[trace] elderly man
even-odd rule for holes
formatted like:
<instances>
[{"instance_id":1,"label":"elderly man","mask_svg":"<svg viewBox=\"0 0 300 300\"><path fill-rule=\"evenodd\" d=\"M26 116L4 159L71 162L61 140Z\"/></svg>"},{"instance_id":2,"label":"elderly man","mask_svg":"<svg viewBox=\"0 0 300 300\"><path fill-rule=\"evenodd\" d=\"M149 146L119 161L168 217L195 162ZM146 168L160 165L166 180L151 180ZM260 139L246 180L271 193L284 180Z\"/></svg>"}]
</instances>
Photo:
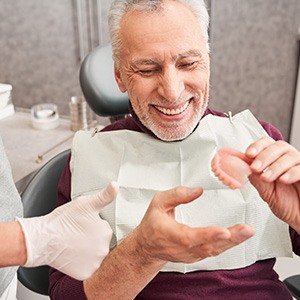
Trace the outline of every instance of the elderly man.
<instances>
[{"instance_id":1,"label":"elderly man","mask_svg":"<svg viewBox=\"0 0 300 300\"><path fill-rule=\"evenodd\" d=\"M52 299L252 299L291 299L290 295L274 270L275 256L291 256L292 252L300 254L300 213L299 209L300 175L300 153L282 140L279 132L269 124L257 121L248 110L229 119L225 115L208 109L209 79L208 15L203 0L115 0L110 11L109 22L115 65L115 76L121 91L128 92L132 116L110 125L92 138L82 131L75 136L70 165L65 169L60 185L58 203L62 204L79 195L84 195L96 190L95 183L100 180L104 185L110 180L116 180L121 187L116 202L101 211L101 216L109 222L113 230L112 249L92 278L83 282L74 280L52 268L50 276L50 294ZM219 182L210 171L210 162L217 149L224 146L238 149L251 159L252 174L242 190L230 190Z\"/></svg>"}]
</instances>

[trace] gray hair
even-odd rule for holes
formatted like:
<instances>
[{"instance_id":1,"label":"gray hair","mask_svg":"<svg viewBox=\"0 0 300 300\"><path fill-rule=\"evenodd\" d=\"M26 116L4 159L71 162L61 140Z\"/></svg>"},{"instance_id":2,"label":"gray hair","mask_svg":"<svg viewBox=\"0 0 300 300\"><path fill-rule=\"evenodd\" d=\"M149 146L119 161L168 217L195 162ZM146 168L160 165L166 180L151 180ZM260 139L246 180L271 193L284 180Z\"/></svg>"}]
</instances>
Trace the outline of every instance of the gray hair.
<instances>
[{"instance_id":1,"label":"gray hair","mask_svg":"<svg viewBox=\"0 0 300 300\"><path fill-rule=\"evenodd\" d=\"M123 17L128 11L135 10L143 10L151 12L158 12L163 9L163 4L166 0L114 0L111 6L108 17L109 30L111 42L112 44L113 58L116 64L119 65L120 55L120 51L121 43L119 35L120 27L121 22ZM204 0L170 0L172 1L176 1L184 5L189 8L199 21L200 29L202 30L207 46L209 52L208 35L209 17Z\"/></svg>"}]
</instances>

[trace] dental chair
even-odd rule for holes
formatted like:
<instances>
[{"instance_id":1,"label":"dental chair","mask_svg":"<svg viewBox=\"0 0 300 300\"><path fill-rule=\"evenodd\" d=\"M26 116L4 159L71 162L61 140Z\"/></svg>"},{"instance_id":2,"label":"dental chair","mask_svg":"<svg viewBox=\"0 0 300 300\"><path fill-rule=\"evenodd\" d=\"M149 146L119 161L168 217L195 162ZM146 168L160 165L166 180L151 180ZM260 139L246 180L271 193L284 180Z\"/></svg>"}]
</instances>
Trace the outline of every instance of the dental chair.
<instances>
[{"instance_id":1,"label":"dental chair","mask_svg":"<svg viewBox=\"0 0 300 300\"><path fill-rule=\"evenodd\" d=\"M120 92L114 78L113 71L113 63L110 44L105 46L96 48L86 56L80 68L80 82L83 94L87 102L96 114L102 116L109 117L113 120L125 117L129 113L128 104L128 95ZM56 207L57 189L58 184L61 173L66 164L70 154L70 150L66 150L59 154L46 163L33 177L21 194L24 210L24 217L31 217L44 215L50 212ZM48 266L30 268L20 267L18 270L18 279L28 289L39 294L48 295L49 277L48 272L50 271Z\"/></svg>"},{"instance_id":2,"label":"dental chair","mask_svg":"<svg viewBox=\"0 0 300 300\"><path fill-rule=\"evenodd\" d=\"M90 107L97 115L107 117L107 116L112 117L111 121L125 116L129 114L128 99L127 93L121 93L114 78L114 64L112 58L112 49L110 44L96 48L89 53L82 63L79 76L81 88L85 98Z\"/></svg>"},{"instance_id":3,"label":"dental chair","mask_svg":"<svg viewBox=\"0 0 300 300\"><path fill-rule=\"evenodd\" d=\"M295 299L300 300L300 275L294 275L287 278L283 281L286 285L291 293Z\"/></svg>"},{"instance_id":4,"label":"dental chair","mask_svg":"<svg viewBox=\"0 0 300 300\"><path fill-rule=\"evenodd\" d=\"M70 154L70 150L66 150L60 153L49 161L38 171L27 185L21 194L21 198L23 203L24 217L32 217L44 215L52 211L56 207L57 189L59 178ZM29 268L19 267L17 275L18 275L18 280L27 288L36 293L44 295L48 295L49 277L48 275L49 271L49 266L40 266L42 267Z\"/></svg>"}]
</instances>

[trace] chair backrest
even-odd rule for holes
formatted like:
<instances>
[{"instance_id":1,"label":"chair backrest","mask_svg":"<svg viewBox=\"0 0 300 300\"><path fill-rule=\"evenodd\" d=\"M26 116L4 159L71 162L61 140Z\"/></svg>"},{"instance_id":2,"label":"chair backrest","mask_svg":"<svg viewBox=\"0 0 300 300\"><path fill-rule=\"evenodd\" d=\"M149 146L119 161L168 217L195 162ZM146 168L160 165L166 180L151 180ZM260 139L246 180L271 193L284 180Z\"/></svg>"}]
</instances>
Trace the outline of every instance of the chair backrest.
<instances>
[{"instance_id":1,"label":"chair backrest","mask_svg":"<svg viewBox=\"0 0 300 300\"><path fill-rule=\"evenodd\" d=\"M24 209L24 217L32 217L44 215L52 211L56 206L57 192L57 188L60 176L70 154L70 150L65 150L46 163L34 176L25 188L21 195ZM49 277L49 266L42 266L40 267L30 268L20 267L18 270L18 278L21 283L30 290L43 295L48 295Z\"/></svg>"},{"instance_id":2,"label":"chair backrest","mask_svg":"<svg viewBox=\"0 0 300 300\"><path fill-rule=\"evenodd\" d=\"M93 49L86 57L82 63L80 69L80 74L79 76L81 88L84 96L91 109L98 115L103 116L112 116L125 115L129 113L128 102L128 97L127 93L122 93L118 87L114 77L114 65L112 57L112 49L110 44L99 46Z\"/></svg>"}]
</instances>

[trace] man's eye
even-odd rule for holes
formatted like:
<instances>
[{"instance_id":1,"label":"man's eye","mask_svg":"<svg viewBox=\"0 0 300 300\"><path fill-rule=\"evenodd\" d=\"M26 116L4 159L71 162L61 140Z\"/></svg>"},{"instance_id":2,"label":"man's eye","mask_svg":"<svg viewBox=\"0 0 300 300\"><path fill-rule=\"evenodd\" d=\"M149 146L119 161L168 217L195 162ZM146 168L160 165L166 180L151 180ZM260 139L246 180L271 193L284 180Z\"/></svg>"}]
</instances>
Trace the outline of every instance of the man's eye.
<instances>
[{"instance_id":1,"label":"man's eye","mask_svg":"<svg viewBox=\"0 0 300 300\"><path fill-rule=\"evenodd\" d=\"M146 70L139 70L138 73L142 74L140 75L148 76L158 72L158 70L154 69L148 69Z\"/></svg>"},{"instance_id":2,"label":"man's eye","mask_svg":"<svg viewBox=\"0 0 300 300\"><path fill-rule=\"evenodd\" d=\"M194 62L184 63L181 64L180 63L179 68L184 69L188 69L196 66L198 62L199 61L192 61Z\"/></svg>"}]
</instances>

